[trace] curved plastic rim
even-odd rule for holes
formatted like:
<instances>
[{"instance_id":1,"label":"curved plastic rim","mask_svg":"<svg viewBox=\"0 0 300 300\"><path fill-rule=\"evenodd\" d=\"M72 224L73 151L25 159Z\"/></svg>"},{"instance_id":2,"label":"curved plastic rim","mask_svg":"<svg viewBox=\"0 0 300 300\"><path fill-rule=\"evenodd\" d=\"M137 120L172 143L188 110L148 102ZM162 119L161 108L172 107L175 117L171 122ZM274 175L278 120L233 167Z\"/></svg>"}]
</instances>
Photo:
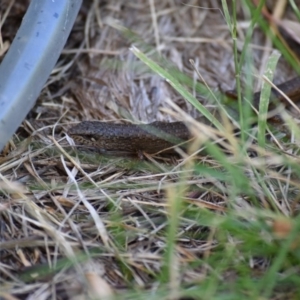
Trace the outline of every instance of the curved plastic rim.
<instances>
[{"instance_id":1,"label":"curved plastic rim","mask_svg":"<svg viewBox=\"0 0 300 300\"><path fill-rule=\"evenodd\" d=\"M28 113L33 106L50 74L55 65L69 35L81 6L82 0L32 0L27 10L20 27L9 50L0 66L0 152L25 118Z\"/></svg>"}]
</instances>

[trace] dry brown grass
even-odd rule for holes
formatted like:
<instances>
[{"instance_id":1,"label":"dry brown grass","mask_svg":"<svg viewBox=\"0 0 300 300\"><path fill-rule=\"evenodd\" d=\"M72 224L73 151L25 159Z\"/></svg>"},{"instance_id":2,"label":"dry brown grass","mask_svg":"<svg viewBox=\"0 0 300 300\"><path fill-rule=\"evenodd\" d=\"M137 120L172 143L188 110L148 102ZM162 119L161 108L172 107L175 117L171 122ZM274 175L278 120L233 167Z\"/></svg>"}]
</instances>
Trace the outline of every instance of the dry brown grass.
<instances>
[{"instance_id":1,"label":"dry brown grass","mask_svg":"<svg viewBox=\"0 0 300 300\"><path fill-rule=\"evenodd\" d=\"M176 0L102 1L85 1L64 52L36 104L0 158L1 221L0 228L1 247L0 280L0 298L12 299L79 299L117 295L131 298L129 292L148 290L158 297L179 298L182 286L192 289L214 272L214 267L199 262L212 254L219 241L216 237L219 227L209 223L209 215L203 215L208 227L189 217L188 211L196 212L206 208L214 215L222 217L227 212L230 188L212 176L196 176L193 172L195 162L207 163L214 171L223 168L218 162L207 156L198 157L192 161L186 156L182 158L149 158L144 160L120 158L103 158L98 155L74 152L67 145L65 134L70 125L82 120L102 120L122 122L126 119L144 122L176 120L179 116L170 105L169 98L192 117L199 117L195 109L180 97L163 79L149 71L129 50L131 43L112 25L115 21L138 34L145 41L195 81L199 79L189 59L193 58L197 69L212 90L235 88L235 75L231 36L222 14L220 1L188 1L188 5ZM254 53L253 73L262 73L270 46L257 28L250 43ZM2 27L2 42L11 42L26 8L25 4L14 3ZM173 228L177 229L173 237L176 241L171 257L167 257L165 250L170 243L169 222L177 221L171 216L183 212ZM239 46L243 44L248 17L240 5L239 12ZM291 68L281 59L275 81L280 82L293 75ZM247 212L252 211L247 201L239 196L236 203L231 203L238 214L247 218ZM276 202L279 197L273 200L278 204L278 210L286 215L295 214L297 203ZM269 263L254 257L252 262L253 276L259 276ZM163 286L156 276L170 259L168 285ZM262 207L268 204L253 174L248 173ZM220 275L220 280L232 282L238 279L236 272L228 270ZM0 6L3 17L10 1L4 1ZM273 158L263 164L277 165L281 163ZM180 194L184 202L177 208L175 201ZM210 109L215 108L205 99L197 97ZM260 161L253 160L247 167L259 166ZM238 243L227 236L228 245Z\"/></svg>"}]
</instances>

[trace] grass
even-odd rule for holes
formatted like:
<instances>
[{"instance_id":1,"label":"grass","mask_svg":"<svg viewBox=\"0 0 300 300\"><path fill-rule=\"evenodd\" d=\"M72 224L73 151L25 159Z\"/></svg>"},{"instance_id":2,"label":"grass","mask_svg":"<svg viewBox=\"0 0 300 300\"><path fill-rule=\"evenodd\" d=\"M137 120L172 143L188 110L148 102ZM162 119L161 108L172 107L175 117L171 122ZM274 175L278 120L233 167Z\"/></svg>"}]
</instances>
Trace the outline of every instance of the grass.
<instances>
[{"instance_id":1,"label":"grass","mask_svg":"<svg viewBox=\"0 0 300 300\"><path fill-rule=\"evenodd\" d=\"M160 77L168 83L173 95L186 100L203 119L199 122L183 111L177 101L168 101L163 116L183 119L196 137L185 155L179 158L151 157L142 161L136 159L103 157L99 155L66 151L56 141L59 135L37 130L32 136L36 138L28 147L17 141L13 155L3 159L0 166L1 215L2 223L0 296L7 300L11 295L22 298L26 296L65 299L78 295L95 299L300 299L299 283L300 243L298 233L300 228L299 207L299 152L294 136L298 136L297 118L292 119L288 110L281 110L280 114L286 125L285 134L276 125L268 123L266 118L271 87L269 83L278 67L279 52L272 52L268 58L257 117L246 100L253 97L251 72L245 73L254 60L248 50L257 23L265 32L270 27L262 20L260 12L247 1L243 2L242 11L251 11L252 15L241 52L237 41L239 23L234 0L231 9L222 1L224 15L233 43L234 67L237 83L238 104L225 105L222 96L177 68L136 35L123 27L113 26L135 45L130 47L131 53L144 64L143 69L135 68L135 72L142 70L140 77L146 77L145 64L151 71L150 79ZM117 111L119 119L123 114L112 105L102 106L98 113L95 103L86 101L83 109L74 109L76 102L70 93L57 101L66 107L64 122L106 114L111 117ZM113 86L108 73L101 89L106 98L106 89ZM298 69L297 61L284 48L283 54ZM53 111L57 110L56 100L50 97L47 107L53 102ZM242 90L242 78L251 85ZM202 76L194 60L195 74ZM118 74L123 63L116 62ZM97 0L92 6L97 16ZM111 65L104 57L102 66ZM135 66L140 64L130 56ZM114 96L120 90L112 88ZM207 101L199 101L201 94ZM152 17L153 27L157 19ZM258 120L253 127L252 119ZM119 89L125 84L121 80ZM146 83L139 81L139 87Z\"/></svg>"}]
</instances>

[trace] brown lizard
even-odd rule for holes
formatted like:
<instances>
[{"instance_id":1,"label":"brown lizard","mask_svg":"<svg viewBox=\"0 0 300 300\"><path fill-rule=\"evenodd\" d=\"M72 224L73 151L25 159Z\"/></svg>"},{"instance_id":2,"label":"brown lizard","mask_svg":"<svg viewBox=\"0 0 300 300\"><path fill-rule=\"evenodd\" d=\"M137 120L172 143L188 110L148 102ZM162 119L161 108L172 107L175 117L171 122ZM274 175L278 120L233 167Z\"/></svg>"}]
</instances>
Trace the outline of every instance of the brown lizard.
<instances>
[{"instance_id":1,"label":"brown lizard","mask_svg":"<svg viewBox=\"0 0 300 300\"><path fill-rule=\"evenodd\" d=\"M114 124L105 122L89 121L84 121L71 128L68 133L73 139L77 145L84 149L96 151L102 153L117 155L137 154L139 152L145 152L151 154L162 151L167 154L175 151L173 146L188 140L192 137L188 129L183 122L155 122L148 124ZM296 102L300 100L300 76L279 85L277 87L293 101ZM276 100L283 101L284 97L276 90L272 88L271 96L271 100ZM254 107L258 108L260 96L260 92L254 93L253 102ZM231 91L226 94L232 96Z\"/></svg>"}]
</instances>

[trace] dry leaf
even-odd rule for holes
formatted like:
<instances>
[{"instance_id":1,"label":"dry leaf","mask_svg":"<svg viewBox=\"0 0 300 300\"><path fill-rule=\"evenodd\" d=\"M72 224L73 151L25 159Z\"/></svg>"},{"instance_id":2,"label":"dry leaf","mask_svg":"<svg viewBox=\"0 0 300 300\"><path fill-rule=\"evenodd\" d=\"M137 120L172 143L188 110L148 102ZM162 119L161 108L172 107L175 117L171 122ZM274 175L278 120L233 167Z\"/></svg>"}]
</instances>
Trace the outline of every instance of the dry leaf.
<instances>
[{"instance_id":1,"label":"dry leaf","mask_svg":"<svg viewBox=\"0 0 300 300\"><path fill-rule=\"evenodd\" d=\"M276 220L273 223L273 231L276 237L280 238L281 239L285 238L289 235L291 231L293 226L291 220L281 218Z\"/></svg>"},{"instance_id":2,"label":"dry leaf","mask_svg":"<svg viewBox=\"0 0 300 300\"><path fill-rule=\"evenodd\" d=\"M298 22L293 21L285 19L281 19L283 20L276 20L276 22L277 26L282 27L282 28L289 36L291 38L298 43L300 47L300 23Z\"/></svg>"},{"instance_id":3,"label":"dry leaf","mask_svg":"<svg viewBox=\"0 0 300 300\"><path fill-rule=\"evenodd\" d=\"M106 299L109 297L114 295L113 291L110 285L101 277L96 273L94 272L86 272L85 274L86 278L90 285L92 294L98 298L96 299Z\"/></svg>"}]
</instances>

